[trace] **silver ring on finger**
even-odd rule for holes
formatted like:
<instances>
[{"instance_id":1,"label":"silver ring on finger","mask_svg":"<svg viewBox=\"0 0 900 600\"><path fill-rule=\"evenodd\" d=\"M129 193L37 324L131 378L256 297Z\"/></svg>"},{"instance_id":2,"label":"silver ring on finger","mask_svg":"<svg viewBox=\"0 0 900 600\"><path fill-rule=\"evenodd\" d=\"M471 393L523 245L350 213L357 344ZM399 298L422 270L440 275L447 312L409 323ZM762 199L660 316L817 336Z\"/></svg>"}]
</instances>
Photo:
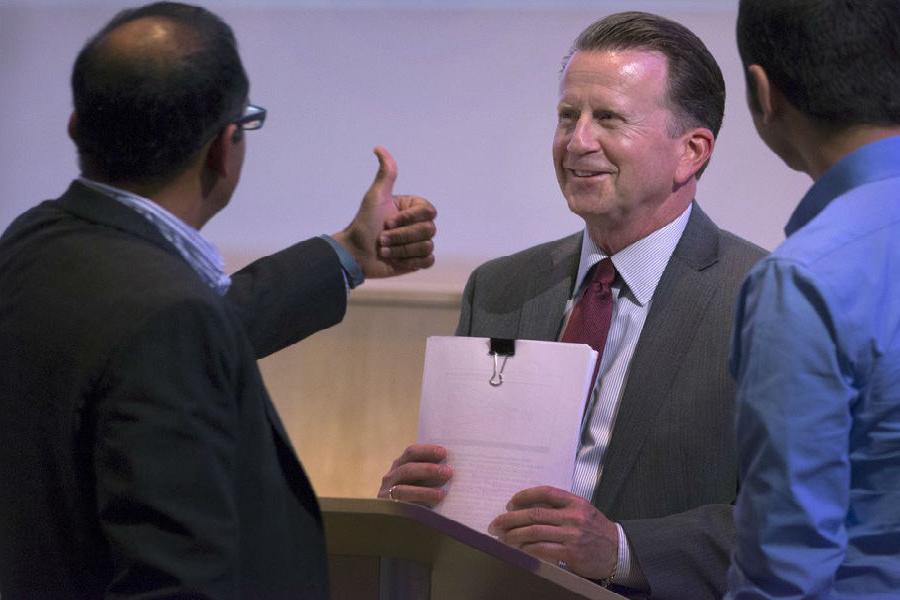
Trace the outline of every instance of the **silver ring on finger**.
<instances>
[{"instance_id":1,"label":"silver ring on finger","mask_svg":"<svg viewBox=\"0 0 900 600\"><path fill-rule=\"evenodd\" d=\"M398 485L393 485L389 488L388 493L388 495L389 499L395 502L399 500L394 496L394 492L397 486Z\"/></svg>"}]
</instances>

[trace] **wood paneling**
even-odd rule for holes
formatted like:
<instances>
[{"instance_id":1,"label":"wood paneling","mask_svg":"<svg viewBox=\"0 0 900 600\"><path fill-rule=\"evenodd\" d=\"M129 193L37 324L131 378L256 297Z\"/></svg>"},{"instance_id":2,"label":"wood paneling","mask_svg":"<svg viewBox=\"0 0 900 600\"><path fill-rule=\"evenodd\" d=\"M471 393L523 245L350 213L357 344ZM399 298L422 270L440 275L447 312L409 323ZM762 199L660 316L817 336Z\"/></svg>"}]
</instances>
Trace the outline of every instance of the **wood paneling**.
<instances>
[{"instance_id":1,"label":"wood paneling","mask_svg":"<svg viewBox=\"0 0 900 600\"><path fill-rule=\"evenodd\" d=\"M347 314L341 323L259 362L267 386L316 491L320 496L373 497L379 488L381 477L404 448L415 440L425 343L429 335L452 335L457 322L460 293L447 292L368 290L364 287L351 292Z\"/></svg>"}]
</instances>

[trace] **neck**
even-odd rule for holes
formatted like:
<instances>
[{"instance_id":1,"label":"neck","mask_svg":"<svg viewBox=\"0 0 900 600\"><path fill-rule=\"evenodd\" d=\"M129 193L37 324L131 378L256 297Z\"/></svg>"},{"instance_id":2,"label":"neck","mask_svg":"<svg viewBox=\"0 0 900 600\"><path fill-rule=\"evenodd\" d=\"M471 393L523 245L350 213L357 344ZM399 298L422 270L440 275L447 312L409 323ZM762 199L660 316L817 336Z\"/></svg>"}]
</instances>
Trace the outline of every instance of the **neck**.
<instances>
[{"instance_id":1,"label":"neck","mask_svg":"<svg viewBox=\"0 0 900 600\"><path fill-rule=\"evenodd\" d=\"M689 183L682 186L661 204L648 207L640 206L626 214L612 216L604 214L600 216L582 215L585 220L588 235L598 248L611 257L625 248L673 222L684 212L693 200L696 190L696 180L692 178Z\"/></svg>"},{"instance_id":2,"label":"neck","mask_svg":"<svg viewBox=\"0 0 900 600\"><path fill-rule=\"evenodd\" d=\"M171 180L163 183L147 183L124 181L116 181L85 175L91 179L129 192L151 200L175 216L188 225L199 231L212 216L208 209L208 205L203 196L200 183L194 183L198 178L190 176L189 173L184 173Z\"/></svg>"},{"instance_id":3,"label":"neck","mask_svg":"<svg viewBox=\"0 0 900 600\"><path fill-rule=\"evenodd\" d=\"M807 173L815 181L843 157L865 145L886 138L900 135L900 125L856 125L834 131L822 129L807 121L798 128L798 133L795 137L796 151L799 161L799 169Z\"/></svg>"}]
</instances>

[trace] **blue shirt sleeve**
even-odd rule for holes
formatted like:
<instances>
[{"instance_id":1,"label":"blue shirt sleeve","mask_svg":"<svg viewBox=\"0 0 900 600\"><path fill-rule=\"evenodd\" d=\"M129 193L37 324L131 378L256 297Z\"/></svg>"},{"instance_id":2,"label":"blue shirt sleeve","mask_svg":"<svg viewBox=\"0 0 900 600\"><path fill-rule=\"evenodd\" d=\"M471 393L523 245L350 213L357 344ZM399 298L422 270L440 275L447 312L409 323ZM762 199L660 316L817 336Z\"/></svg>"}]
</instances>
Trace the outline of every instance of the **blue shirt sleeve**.
<instances>
[{"instance_id":1,"label":"blue shirt sleeve","mask_svg":"<svg viewBox=\"0 0 900 600\"><path fill-rule=\"evenodd\" d=\"M321 235L320 237L330 244L336 253L340 262L347 286L351 290L364 282L365 278L363 271L357 262L344 247L328 235Z\"/></svg>"},{"instance_id":2,"label":"blue shirt sleeve","mask_svg":"<svg viewBox=\"0 0 900 600\"><path fill-rule=\"evenodd\" d=\"M855 395L837 332L842 328L833 321L837 313L824 292L804 267L784 258L769 257L757 266L744 284L736 317L731 366L737 380L736 430L740 459L740 490L735 510L736 544L728 577L728 599L829 597L835 574L842 562L847 544L845 521L848 512L850 481L849 440L852 423L851 404Z\"/></svg>"}]
</instances>

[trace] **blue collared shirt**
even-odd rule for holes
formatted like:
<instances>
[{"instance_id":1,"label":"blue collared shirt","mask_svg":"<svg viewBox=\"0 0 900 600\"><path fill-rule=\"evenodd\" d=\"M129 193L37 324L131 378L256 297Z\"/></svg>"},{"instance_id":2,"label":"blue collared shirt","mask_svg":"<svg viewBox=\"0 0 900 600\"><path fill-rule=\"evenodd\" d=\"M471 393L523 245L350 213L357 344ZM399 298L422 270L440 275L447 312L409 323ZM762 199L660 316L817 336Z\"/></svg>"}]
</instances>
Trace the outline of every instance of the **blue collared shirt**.
<instances>
[{"instance_id":1,"label":"blue collared shirt","mask_svg":"<svg viewBox=\"0 0 900 600\"><path fill-rule=\"evenodd\" d=\"M736 419L741 485L735 512L737 542L728 576L728 599L774 598L900 598L900 136L868 144L841 159L818 180L801 201L785 229L789 239L750 272L740 295L730 365L737 380Z\"/></svg>"}]
</instances>

